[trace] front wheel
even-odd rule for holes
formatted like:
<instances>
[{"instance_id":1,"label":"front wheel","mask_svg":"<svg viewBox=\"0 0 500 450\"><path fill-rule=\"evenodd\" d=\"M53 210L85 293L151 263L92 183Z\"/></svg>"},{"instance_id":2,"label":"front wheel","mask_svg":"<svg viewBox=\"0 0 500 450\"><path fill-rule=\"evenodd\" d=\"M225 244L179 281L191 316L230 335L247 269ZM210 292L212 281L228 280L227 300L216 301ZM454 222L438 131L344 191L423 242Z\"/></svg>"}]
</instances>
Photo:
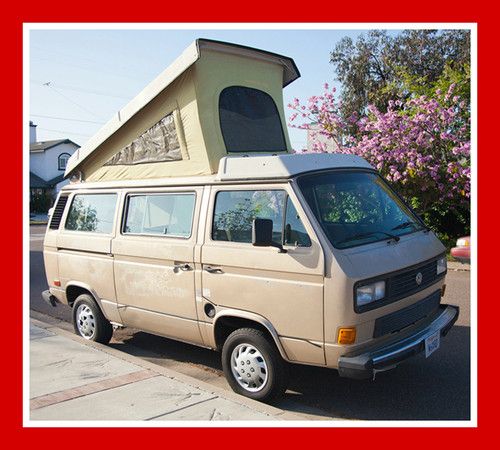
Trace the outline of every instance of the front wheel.
<instances>
[{"instance_id":1,"label":"front wheel","mask_svg":"<svg viewBox=\"0 0 500 450\"><path fill-rule=\"evenodd\" d=\"M93 297L87 294L81 294L76 300L73 306L73 322L75 333L88 340L106 344L109 342L112 336L113 330L112 326L109 321L105 318Z\"/></svg>"},{"instance_id":2,"label":"front wheel","mask_svg":"<svg viewBox=\"0 0 500 450\"><path fill-rule=\"evenodd\" d=\"M226 379L235 392L253 399L265 402L271 402L282 396L286 389L288 380L288 367L278 351L274 343L267 338L266 334L259 330L251 328L243 328L235 331L225 341L222 351L222 364Z\"/></svg>"}]
</instances>

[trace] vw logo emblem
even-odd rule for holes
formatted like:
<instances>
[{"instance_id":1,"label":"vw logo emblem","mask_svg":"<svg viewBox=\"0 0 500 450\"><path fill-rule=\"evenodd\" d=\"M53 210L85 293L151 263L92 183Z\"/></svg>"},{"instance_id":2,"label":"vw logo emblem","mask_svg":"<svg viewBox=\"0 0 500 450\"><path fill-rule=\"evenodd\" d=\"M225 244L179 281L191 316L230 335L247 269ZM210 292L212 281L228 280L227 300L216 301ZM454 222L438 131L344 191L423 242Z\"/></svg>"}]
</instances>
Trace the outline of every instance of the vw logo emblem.
<instances>
[{"instance_id":1,"label":"vw logo emblem","mask_svg":"<svg viewBox=\"0 0 500 450\"><path fill-rule=\"evenodd\" d=\"M418 272L415 278L416 284L419 285L422 283L423 277L423 276L421 272Z\"/></svg>"}]
</instances>

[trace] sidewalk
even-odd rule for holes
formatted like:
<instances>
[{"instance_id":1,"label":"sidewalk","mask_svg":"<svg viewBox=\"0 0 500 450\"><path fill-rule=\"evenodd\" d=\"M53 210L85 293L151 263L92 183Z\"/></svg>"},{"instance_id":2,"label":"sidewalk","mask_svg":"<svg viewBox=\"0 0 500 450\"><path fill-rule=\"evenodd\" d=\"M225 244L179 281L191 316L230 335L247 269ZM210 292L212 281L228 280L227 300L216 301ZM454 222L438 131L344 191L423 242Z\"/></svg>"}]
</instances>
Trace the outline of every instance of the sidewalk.
<instances>
[{"instance_id":1,"label":"sidewalk","mask_svg":"<svg viewBox=\"0 0 500 450\"><path fill-rule=\"evenodd\" d=\"M243 420L248 421L305 420L301 416L246 398L168 369L156 365L103 345L86 341L64 330L31 318L30 326L30 420L66 421L71 420L89 421L122 420L151 421L199 420L204 421L226 421Z\"/></svg>"}]
</instances>

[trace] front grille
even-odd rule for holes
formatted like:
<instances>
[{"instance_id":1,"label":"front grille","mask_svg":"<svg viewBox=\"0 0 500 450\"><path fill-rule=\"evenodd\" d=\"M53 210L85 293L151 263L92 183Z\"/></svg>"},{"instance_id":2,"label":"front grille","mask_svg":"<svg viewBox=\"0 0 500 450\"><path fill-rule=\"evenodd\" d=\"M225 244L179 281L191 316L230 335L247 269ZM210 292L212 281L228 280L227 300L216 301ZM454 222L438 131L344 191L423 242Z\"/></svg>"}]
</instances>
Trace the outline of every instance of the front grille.
<instances>
[{"instance_id":1,"label":"front grille","mask_svg":"<svg viewBox=\"0 0 500 450\"><path fill-rule=\"evenodd\" d=\"M373 336L375 338L391 333L399 331L430 315L438 309L440 302L441 294L439 290L429 296L412 305L395 312L379 318L375 322L375 326Z\"/></svg>"},{"instance_id":2,"label":"front grille","mask_svg":"<svg viewBox=\"0 0 500 450\"><path fill-rule=\"evenodd\" d=\"M389 304L418 292L430 286L445 276L445 272L441 274L437 275L437 260L444 255L440 256L411 267L370 279L360 281L354 284L354 308L357 313L361 313ZM356 291L358 287L376 282L377 281L385 281L386 285L385 298L362 306L357 306L355 299L356 297Z\"/></svg>"},{"instance_id":3,"label":"front grille","mask_svg":"<svg viewBox=\"0 0 500 450\"><path fill-rule=\"evenodd\" d=\"M437 260L435 260L425 264L393 276L387 280L387 296L393 301L402 298L420 290L434 283L437 279ZM419 275L420 283L417 283L417 275L421 273L421 279Z\"/></svg>"}]
</instances>

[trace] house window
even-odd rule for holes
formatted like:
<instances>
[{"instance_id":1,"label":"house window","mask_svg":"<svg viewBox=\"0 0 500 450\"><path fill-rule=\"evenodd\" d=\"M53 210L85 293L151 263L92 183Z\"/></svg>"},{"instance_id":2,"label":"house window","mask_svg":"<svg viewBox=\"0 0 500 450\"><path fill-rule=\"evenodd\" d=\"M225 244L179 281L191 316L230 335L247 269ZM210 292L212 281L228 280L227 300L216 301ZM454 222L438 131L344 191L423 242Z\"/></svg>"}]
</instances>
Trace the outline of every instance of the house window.
<instances>
[{"instance_id":1,"label":"house window","mask_svg":"<svg viewBox=\"0 0 500 450\"><path fill-rule=\"evenodd\" d=\"M59 155L58 160L58 170L66 170L67 163L71 155L67 153L63 153Z\"/></svg>"}]
</instances>

